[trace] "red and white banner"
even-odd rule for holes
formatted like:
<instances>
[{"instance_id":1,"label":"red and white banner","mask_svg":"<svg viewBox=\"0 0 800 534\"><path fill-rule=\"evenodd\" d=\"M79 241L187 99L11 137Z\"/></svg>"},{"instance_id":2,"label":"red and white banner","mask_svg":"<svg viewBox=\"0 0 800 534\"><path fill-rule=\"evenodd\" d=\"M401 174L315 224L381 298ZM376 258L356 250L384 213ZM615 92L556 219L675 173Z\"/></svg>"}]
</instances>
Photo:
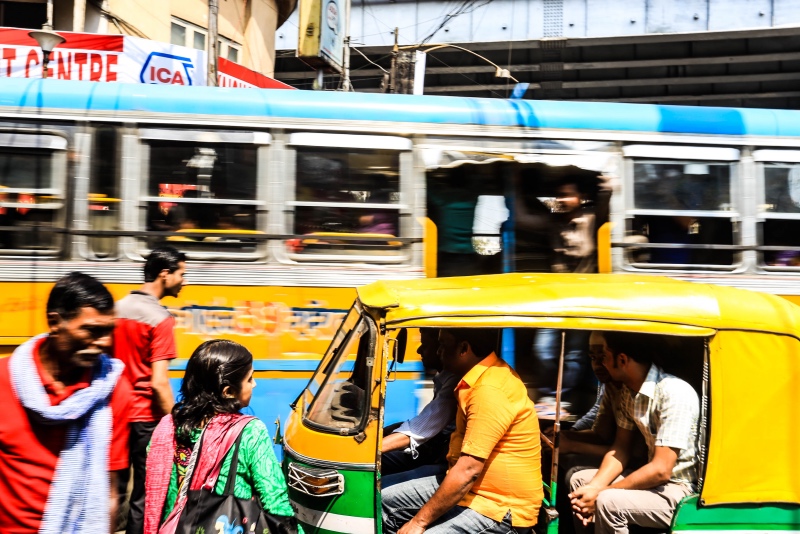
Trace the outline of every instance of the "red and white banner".
<instances>
[{"instance_id":1,"label":"red and white banner","mask_svg":"<svg viewBox=\"0 0 800 534\"><path fill-rule=\"evenodd\" d=\"M200 50L128 36L62 32L57 32L67 40L55 48L51 54L48 66L48 77L56 79L107 82L188 85L206 85L206 52ZM42 52L35 40L28 35L29 29L0 28L0 77L21 77L40 78L42 74ZM294 89L289 86L220 57L218 78L220 86Z\"/></svg>"}]
</instances>

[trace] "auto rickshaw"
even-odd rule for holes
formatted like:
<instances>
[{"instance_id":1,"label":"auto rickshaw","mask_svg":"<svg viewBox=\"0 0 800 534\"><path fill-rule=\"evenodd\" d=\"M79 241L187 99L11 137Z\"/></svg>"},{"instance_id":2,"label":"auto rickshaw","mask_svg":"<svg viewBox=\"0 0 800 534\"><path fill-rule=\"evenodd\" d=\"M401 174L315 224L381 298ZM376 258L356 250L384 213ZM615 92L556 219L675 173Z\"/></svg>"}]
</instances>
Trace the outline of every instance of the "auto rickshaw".
<instances>
[{"instance_id":1,"label":"auto rickshaw","mask_svg":"<svg viewBox=\"0 0 800 534\"><path fill-rule=\"evenodd\" d=\"M800 308L780 297L736 289L641 275L510 274L373 283L362 288L309 383L295 403L283 435L284 465L291 500L307 533L381 533L380 473L384 399L394 365L404 357L407 330L422 327L548 328L651 333L671 336L696 350L676 351L671 356L696 374L691 379L699 394L701 410L697 439L700 468L699 492L680 502L670 531L800 531ZM548 514L536 530L556 530L553 514ZM544 506L552 512L552 498L547 497Z\"/></svg>"}]
</instances>

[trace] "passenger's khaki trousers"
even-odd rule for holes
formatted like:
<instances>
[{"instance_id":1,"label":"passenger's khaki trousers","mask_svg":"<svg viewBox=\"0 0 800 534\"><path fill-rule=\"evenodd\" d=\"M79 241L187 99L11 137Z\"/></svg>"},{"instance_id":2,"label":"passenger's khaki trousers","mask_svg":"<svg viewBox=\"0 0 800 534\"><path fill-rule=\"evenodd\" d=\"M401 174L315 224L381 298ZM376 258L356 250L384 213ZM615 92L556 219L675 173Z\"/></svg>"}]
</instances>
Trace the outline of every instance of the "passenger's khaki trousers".
<instances>
[{"instance_id":1,"label":"passenger's khaki trousers","mask_svg":"<svg viewBox=\"0 0 800 534\"><path fill-rule=\"evenodd\" d=\"M596 501L595 524L595 534L628 533L630 524L652 528L669 528L677 505L680 500L691 493L691 489L683 484L670 483L647 490L609 489L600 492ZM587 469L575 473L569 482L570 492L589 483L598 469ZM575 516L575 532L583 532L582 522ZM622 480L622 475L614 481Z\"/></svg>"}]
</instances>

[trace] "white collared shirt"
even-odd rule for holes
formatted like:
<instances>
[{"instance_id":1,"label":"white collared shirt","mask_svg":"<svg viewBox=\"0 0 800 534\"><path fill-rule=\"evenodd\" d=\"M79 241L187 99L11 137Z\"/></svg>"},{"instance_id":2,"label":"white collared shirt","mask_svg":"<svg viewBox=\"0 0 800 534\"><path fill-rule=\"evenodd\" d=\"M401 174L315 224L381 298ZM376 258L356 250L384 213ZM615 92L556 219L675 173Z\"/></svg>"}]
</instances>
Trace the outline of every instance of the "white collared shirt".
<instances>
[{"instance_id":1,"label":"white collared shirt","mask_svg":"<svg viewBox=\"0 0 800 534\"><path fill-rule=\"evenodd\" d=\"M416 448L442 432L449 425L454 425L457 402L454 393L455 388L460 380L455 374L448 371L441 371L434 376L434 397L417 416L403 423L395 432L407 435L410 439L410 446L405 452L410 453L415 459L417 455Z\"/></svg>"},{"instance_id":2,"label":"white collared shirt","mask_svg":"<svg viewBox=\"0 0 800 534\"><path fill-rule=\"evenodd\" d=\"M655 447L662 446L679 450L678 458L672 472L671 482L686 484L695 490L697 480L697 456L696 447L699 412L699 400L696 392L687 382L665 372L653 363L638 393L634 395L628 387L623 387L620 399L621 406L617 413L617 427L633 430L636 426L644 436L648 451L648 461L652 461L655 453Z\"/></svg>"}]
</instances>

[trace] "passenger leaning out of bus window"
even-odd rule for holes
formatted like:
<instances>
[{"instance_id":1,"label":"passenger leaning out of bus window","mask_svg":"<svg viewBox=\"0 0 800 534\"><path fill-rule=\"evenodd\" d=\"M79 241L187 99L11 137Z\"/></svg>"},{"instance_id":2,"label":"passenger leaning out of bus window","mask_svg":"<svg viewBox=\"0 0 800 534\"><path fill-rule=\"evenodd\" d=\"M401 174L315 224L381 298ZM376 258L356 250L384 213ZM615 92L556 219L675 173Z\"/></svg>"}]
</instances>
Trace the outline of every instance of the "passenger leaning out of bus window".
<instances>
[{"instance_id":1,"label":"passenger leaning out of bus window","mask_svg":"<svg viewBox=\"0 0 800 534\"><path fill-rule=\"evenodd\" d=\"M559 185L556 195L556 209L553 215L551 232L552 254L552 271L563 273L593 273L597 271L595 229L595 214L584 206L584 195L576 181L564 181ZM580 412L591 402L582 395L583 377L588 376L586 353L589 333L581 331L567 331L564 338L564 353L565 360L561 394L565 411ZM554 413L555 401L555 389L562 337L560 330L546 328L538 330L534 343L534 353L539 365L537 410L544 414Z\"/></svg>"},{"instance_id":2,"label":"passenger leaning out of bus window","mask_svg":"<svg viewBox=\"0 0 800 534\"><path fill-rule=\"evenodd\" d=\"M115 531L116 476L128 466L128 415L130 404L131 386L123 375L123 363L108 356L114 325L114 304L112 295L99 281L83 273L73 272L59 279L51 291L46 306L48 331L20 345L9 358L0 359L0 398L2 402L0 430L0 531L4 534L29 534L44 533L77 534Z\"/></svg>"},{"instance_id":3,"label":"passenger leaning out of bus window","mask_svg":"<svg viewBox=\"0 0 800 534\"><path fill-rule=\"evenodd\" d=\"M478 175L466 165L462 165L453 169L449 169L445 176L430 178L428 182L428 201L427 212L437 227L438 237L438 249L437 254L438 276L443 277L476 275L481 273L480 255L475 251L473 244L473 228L479 193Z\"/></svg>"},{"instance_id":4,"label":"passenger leaning out of bus window","mask_svg":"<svg viewBox=\"0 0 800 534\"><path fill-rule=\"evenodd\" d=\"M617 430L614 442L599 468L579 471L570 480L570 495L577 532L594 520L596 534L627 532L630 525L654 528L668 528L679 500L696 491L697 475L697 459L696 448L699 402L696 392L687 382L665 372L652 361L654 337L644 334L609 332L604 335L609 350L603 361L612 379L623 384L620 409L617 413ZM648 449L648 463L636 470L629 470L633 433L637 428L644 436Z\"/></svg>"},{"instance_id":5,"label":"passenger leaning out of bus window","mask_svg":"<svg viewBox=\"0 0 800 534\"><path fill-rule=\"evenodd\" d=\"M251 353L240 344L226 340L211 340L203 343L195 350L188 361L180 390L180 399L175 405L171 414L164 417L154 432L148 451L144 524L144 534L155 534L179 503L179 490L187 474L192 472L190 465L193 450L202 433L204 445L218 443L243 415L239 411L249 406L256 383L253 374L253 358ZM239 448L231 447L223 459L222 466L213 490L218 495L222 495L225 490L234 453L238 462L233 491L235 498L247 500L257 497L265 512L278 516L293 517L294 512L289 501L285 480L275 455L267 428L260 420L253 418L242 428ZM183 500L179 509L189 514L189 508L182 508ZM200 454L213 451L204 447Z\"/></svg>"},{"instance_id":6,"label":"passenger leaning out of bus window","mask_svg":"<svg viewBox=\"0 0 800 534\"><path fill-rule=\"evenodd\" d=\"M432 378L434 386L433 398L416 417L397 425L385 429L381 447L382 456L381 461L382 488L386 488L397 483L423 476L440 474L447 471L447 454L450 436L455 429L456 401L453 391L461 378L444 366L438 349L439 328L420 328L421 343L417 351L420 356L427 375Z\"/></svg>"},{"instance_id":7,"label":"passenger leaning out of bus window","mask_svg":"<svg viewBox=\"0 0 800 534\"><path fill-rule=\"evenodd\" d=\"M525 534L535 525L543 497L541 473L541 450L538 421L534 407L520 378L495 352L499 336L498 329L441 329L439 336L443 364L461 378L455 390L457 400L456 429L451 436L448 457L449 469L447 473L410 480L382 490L382 511L384 532L391 534L442 534L463 533L508 534L511 530Z\"/></svg>"}]
</instances>

